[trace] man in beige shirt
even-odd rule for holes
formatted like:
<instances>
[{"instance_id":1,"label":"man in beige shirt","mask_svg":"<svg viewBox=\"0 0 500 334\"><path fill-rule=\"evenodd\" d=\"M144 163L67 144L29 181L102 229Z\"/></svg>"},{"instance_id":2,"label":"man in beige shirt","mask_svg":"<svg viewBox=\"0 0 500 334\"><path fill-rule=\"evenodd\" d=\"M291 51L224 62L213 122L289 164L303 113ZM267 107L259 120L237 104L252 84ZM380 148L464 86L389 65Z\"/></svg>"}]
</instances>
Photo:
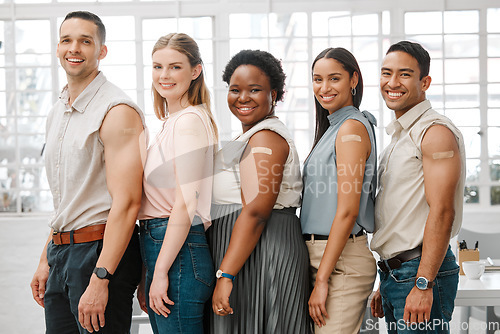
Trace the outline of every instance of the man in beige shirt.
<instances>
[{"instance_id":1,"label":"man in beige shirt","mask_svg":"<svg viewBox=\"0 0 500 334\"><path fill-rule=\"evenodd\" d=\"M457 289L459 268L449 245L450 239L458 233L462 222L463 194L465 175L465 153L462 135L449 119L433 110L425 94L431 83L429 74L430 60L428 52L419 44L405 41L390 46L382 65L380 84L382 95L388 107L395 112L396 118L385 128L392 139L380 156L379 183L375 212L375 231L370 247L380 255L379 268L381 284L371 303L373 316L385 317L389 333L448 333Z\"/></svg>"},{"instance_id":2,"label":"man in beige shirt","mask_svg":"<svg viewBox=\"0 0 500 334\"><path fill-rule=\"evenodd\" d=\"M38 304L45 308L46 334L85 333L97 331L101 333L126 333L130 331L133 295L141 276L141 264L137 232L134 228L142 194L142 164L141 153L145 153L144 118L140 109L117 87L109 82L98 69L99 62L106 56L105 29L99 17L90 12L70 12L61 24L57 55L69 81L47 118L45 161L48 179L54 202L54 213L49 222L51 233L43 250L38 267L31 283L33 297Z\"/></svg>"}]
</instances>

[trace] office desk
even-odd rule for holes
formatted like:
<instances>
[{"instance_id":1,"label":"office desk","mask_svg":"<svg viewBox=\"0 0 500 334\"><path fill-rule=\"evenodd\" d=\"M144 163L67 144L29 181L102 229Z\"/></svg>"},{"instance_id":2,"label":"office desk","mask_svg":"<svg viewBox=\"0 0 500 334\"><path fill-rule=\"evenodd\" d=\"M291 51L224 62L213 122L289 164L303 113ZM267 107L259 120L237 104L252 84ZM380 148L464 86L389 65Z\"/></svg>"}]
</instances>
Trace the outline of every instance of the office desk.
<instances>
[{"instance_id":1,"label":"office desk","mask_svg":"<svg viewBox=\"0 0 500 334\"><path fill-rule=\"evenodd\" d=\"M457 294L455 301L455 306L500 306L500 272L485 272L479 280L471 280L466 278L466 276L460 276Z\"/></svg>"}]
</instances>

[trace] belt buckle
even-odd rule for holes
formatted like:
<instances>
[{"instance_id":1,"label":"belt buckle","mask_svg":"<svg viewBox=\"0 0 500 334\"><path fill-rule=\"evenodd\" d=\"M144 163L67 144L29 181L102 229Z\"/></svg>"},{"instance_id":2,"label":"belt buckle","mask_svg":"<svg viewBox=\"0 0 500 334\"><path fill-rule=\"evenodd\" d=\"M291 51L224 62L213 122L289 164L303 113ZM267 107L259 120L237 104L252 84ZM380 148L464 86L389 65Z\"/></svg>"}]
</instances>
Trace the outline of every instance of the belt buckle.
<instances>
[{"instance_id":1,"label":"belt buckle","mask_svg":"<svg viewBox=\"0 0 500 334\"><path fill-rule=\"evenodd\" d=\"M62 244L62 239L61 234L62 234L61 232L53 231L52 237L53 243L58 244Z\"/></svg>"},{"instance_id":2,"label":"belt buckle","mask_svg":"<svg viewBox=\"0 0 500 334\"><path fill-rule=\"evenodd\" d=\"M390 258L392 259L387 260L387 265L391 270L400 268L402 263L399 259L395 258Z\"/></svg>"}]
</instances>

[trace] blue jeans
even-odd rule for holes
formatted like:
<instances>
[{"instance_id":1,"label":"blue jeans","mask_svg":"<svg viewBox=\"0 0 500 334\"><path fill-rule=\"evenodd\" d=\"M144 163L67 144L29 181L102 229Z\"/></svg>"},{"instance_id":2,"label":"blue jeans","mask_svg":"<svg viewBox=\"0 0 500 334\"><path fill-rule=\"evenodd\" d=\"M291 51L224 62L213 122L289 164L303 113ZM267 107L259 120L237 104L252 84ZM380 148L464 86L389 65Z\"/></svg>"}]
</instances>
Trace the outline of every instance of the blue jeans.
<instances>
[{"instance_id":1,"label":"blue jeans","mask_svg":"<svg viewBox=\"0 0 500 334\"><path fill-rule=\"evenodd\" d=\"M189 333L198 334L203 333L203 322L204 304L211 296L214 287L215 273L205 234L204 227L196 216L194 223L201 223L192 226L186 239L168 273L169 283L167 295L176 304L167 306L171 312L167 318L152 311L149 306L149 290L153 277L156 261L162 245L168 222L168 218L157 218L140 221L140 231L141 251L144 264L146 268L146 300L148 308L148 314L154 334L169 333Z\"/></svg>"},{"instance_id":2,"label":"blue jeans","mask_svg":"<svg viewBox=\"0 0 500 334\"><path fill-rule=\"evenodd\" d=\"M416 274L420 263L420 257L409 261L402 264L400 268L385 272L379 271L381 283L380 288L380 292L382 296L383 306L387 328L389 334L400 333L450 333L449 325L454 307L454 302L457 291L459 276L459 267L456 262L454 254L449 247L435 280L436 284L433 288L433 303L431 311L431 318L429 322L425 323L405 325L403 318L406 298L415 285Z\"/></svg>"},{"instance_id":3,"label":"blue jeans","mask_svg":"<svg viewBox=\"0 0 500 334\"><path fill-rule=\"evenodd\" d=\"M78 306L81 295L85 292L94 268L103 246L103 240L84 243L64 245L55 245L51 240L47 247L47 258L50 269L44 298L45 306L46 334L63 334L90 333L83 329L78 321ZM107 334L126 334L130 333L133 297L141 275L141 260L139 248L139 235L135 232L108 286L108 301L105 312L105 326L101 328L98 333Z\"/></svg>"}]
</instances>

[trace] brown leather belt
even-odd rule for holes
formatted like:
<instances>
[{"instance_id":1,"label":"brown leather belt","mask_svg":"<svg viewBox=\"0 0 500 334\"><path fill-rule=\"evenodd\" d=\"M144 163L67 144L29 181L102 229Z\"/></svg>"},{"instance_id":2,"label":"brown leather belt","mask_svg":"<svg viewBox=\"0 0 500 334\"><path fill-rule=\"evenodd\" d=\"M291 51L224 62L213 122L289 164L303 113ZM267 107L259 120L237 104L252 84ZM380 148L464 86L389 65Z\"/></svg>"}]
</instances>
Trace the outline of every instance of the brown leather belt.
<instances>
[{"instance_id":1,"label":"brown leather belt","mask_svg":"<svg viewBox=\"0 0 500 334\"><path fill-rule=\"evenodd\" d=\"M381 260L377 263L379 267L382 272L388 272L391 270L401 267L401 264L421 256L422 250L422 245L420 245L415 248L410 250L405 251L387 260Z\"/></svg>"},{"instance_id":2,"label":"brown leather belt","mask_svg":"<svg viewBox=\"0 0 500 334\"><path fill-rule=\"evenodd\" d=\"M328 240L329 236L328 235L324 235L314 234L314 239L317 240ZM349 235L349 238L359 237L365 234L365 232L364 230L360 230L358 233ZM309 241L313 239L312 238L313 234L303 234L303 237L305 241Z\"/></svg>"},{"instance_id":3,"label":"brown leather belt","mask_svg":"<svg viewBox=\"0 0 500 334\"><path fill-rule=\"evenodd\" d=\"M52 235L52 240L54 244L59 245L65 245L71 243L71 234L73 238L73 244L82 243L95 241L103 239L105 227L105 224L99 224L82 228L77 230L65 232L60 232L54 231Z\"/></svg>"}]
</instances>

